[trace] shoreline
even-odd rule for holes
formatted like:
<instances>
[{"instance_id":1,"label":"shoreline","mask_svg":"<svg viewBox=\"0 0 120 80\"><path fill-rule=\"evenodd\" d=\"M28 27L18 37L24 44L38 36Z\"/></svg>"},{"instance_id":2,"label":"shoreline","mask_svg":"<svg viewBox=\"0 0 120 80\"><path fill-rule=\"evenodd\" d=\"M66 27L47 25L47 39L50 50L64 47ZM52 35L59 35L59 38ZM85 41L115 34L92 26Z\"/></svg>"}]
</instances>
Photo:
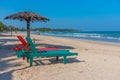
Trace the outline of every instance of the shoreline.
<instances>
[{"instance_id":1,"label":"shoreline","mask_svg":"<svg viewBox=\"0 0 120 80\"><path fill-rule=\"evenodd\" d=\"M76 40L85 41L90 42L94 42L102 44L115 45L116 45L120 46L120 43L116 42L110 42L97 40L93 40L83 39L78 38L80 39L76 38L66 37L57 36L45 35L39 35L41 36L45 36L49 37L47 36L52 37L63 38ZM35 35L37 34L33 34L31 35Z\"/></svg>"},{"instance_id":2,"label":"shoreline","mask_svg":"<svg viewBox=\"0 0 120 80\"><path fill-rule=\"evenodd\" d=\"M57 32L56 33L52 32L54 33L50 32L52 33L46 32L40 33L43 35L53 36L64 37L73 38L87 40L100 41L107 42L120 43L120 38L119 40L120 35L117 31L115 34L115 31L112 35L112 31L108 32L109 33L104 33L104 30L103 33L99 31L98 32L92 31L93 32L88 32L74 33L66 33L62 32L64 33L60 32L61 33ZM115 35L116 33L116 37Z\"/></svg>"},{"instance_id":3,"label":"shoreline","mask_svg":"<svg viewBox=\"0 0 120 80\"><path fill-rule=\"evenodd\" d=\"M95 39L91 39L85 38L87 39L81 38L77 38L65 36L67 37L64 36L61 36L49 35L40 34L40 36L46 36L57 37L64 38L73 39L86 41L89 41L101 43L105 44L103 43L107 44L118 45L119 47L120 43L120 42L111 41L107 40L101 40L97 39L99 40ZM38 35L39 37L39 34L32 33L31 35ZM24 32L19 32L25 34L27 33Z\"/></svg>"},{"instance_id":4,"label":"shoreline","mask_svg":"<svg viewBox=\"0 0 120 80\"><path fill-rule=\"evenodd\" d=\"M32 34L30 35L37 36L41 36L45 37L43 36L54 38L59 38L68 39L80 41L90 43L94 43L104 45L117 46L119 46L120 48L120 43L115 42L111 42L103 41L93 40L81 39L68 37L55 36L47 35L40 35L36 34ZM20 34L23 34L25 37L26 33L21 33L20 31Z\"/></svg>"}]
</instances>

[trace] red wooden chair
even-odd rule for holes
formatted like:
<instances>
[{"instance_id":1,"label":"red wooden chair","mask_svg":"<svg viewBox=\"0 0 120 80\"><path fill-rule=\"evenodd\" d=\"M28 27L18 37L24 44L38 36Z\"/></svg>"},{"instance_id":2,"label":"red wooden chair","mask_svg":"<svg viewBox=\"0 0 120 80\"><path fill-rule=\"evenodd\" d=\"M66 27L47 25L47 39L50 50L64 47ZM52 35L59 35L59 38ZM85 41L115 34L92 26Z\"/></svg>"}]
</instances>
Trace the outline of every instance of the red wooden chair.
<instances>
[{"instance_id":1,"label":"red wooden chair","mask_svg":"<svg viewBox=\"0 0 120 80\"><path fill-rule=\"evenodd\" d=\"M38 51L42 51L53 50L59 50L61 48L50 47L52 48L37 48ZM20 36L17 36L17 37L24 46L28 46L29 49L29 47L27 43L22 36L18 35Z\"/></svg>"}]
</instances>

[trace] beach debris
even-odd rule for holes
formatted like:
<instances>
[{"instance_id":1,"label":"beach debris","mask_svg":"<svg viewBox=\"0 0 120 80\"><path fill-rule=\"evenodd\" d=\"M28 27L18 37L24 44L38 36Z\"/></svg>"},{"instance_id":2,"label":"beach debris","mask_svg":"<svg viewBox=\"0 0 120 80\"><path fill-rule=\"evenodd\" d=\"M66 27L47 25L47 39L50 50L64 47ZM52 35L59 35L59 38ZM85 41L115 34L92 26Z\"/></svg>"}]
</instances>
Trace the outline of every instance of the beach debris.
<instances>
[{"instance_id":1,"label":"beach debris","mask_svg":"<svg viewBox=\"0 0 120 80\"><path fill-rule=\"evenodd\" d=\"M87 47L85 50L88 51Z\"/></svg>"}]
</instances>

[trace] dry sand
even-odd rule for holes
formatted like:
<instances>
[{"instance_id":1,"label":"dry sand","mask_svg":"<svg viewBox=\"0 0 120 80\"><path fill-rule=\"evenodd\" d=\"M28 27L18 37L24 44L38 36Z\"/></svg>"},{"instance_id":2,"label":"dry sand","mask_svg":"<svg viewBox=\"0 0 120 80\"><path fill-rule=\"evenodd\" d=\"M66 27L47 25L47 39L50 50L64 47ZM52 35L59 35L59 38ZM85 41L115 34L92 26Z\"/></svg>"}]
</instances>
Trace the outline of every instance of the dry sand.
<instances>
[{"instance_id":1,"label":"dry sand","mask_svg":"<svg viewBox=\"0 0 120 80\"><path fill-rule=\"evenodd\" d=\"M11 37L6 33L0 33L0 80L120 80L120 44L114 44L99 42L83 40L72 39L66 38L62 38L46 36L32 35L33 36L31 37L36 39L35 43L37 47L58 47L64 49L68 49L72 52L77 52L80 54L77 56L68 57L67 62L68 62L66 65L62 63L62 57L58 62L53 58L43 58L35 59L34 64L33 62L33 67L29 68L29 63L27 63L21 59L17 58L14 51L11 49L16 45L20 43L15 36L20 34L20 33L17 34ZM26 35L21 34L22 35L24 36Z\"/></svg>"}]
</instances>

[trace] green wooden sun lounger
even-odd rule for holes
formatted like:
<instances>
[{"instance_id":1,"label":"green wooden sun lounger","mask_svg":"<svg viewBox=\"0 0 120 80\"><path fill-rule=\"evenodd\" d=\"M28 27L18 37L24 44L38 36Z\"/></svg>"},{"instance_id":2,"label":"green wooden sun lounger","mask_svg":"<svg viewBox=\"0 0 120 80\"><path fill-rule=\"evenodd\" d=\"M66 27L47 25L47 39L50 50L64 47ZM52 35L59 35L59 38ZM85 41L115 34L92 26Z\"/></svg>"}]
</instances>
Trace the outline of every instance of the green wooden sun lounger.
<instances>
[{"instance_id":1,"label":"green wooden sun lounger","mask_svg":"<svg viewBox=\"0 0 120 80\"><path fill-rule=\"evenodd\" d=\"M22 49L26 49L28 46L28 45L26 41L22 36L19 35L17 36L18 40L22 43L20 44L19 44L12 49L16 52L17 57L20 58L22 57L24 61L25 59L25 57L23 51L22 53ZM52 47L48 47L50 48L37 48L38 51L42 51L55 50L59 50L61 48Z\"/></svg>"},{"instance_id":2,"label":"green wooden sun lounger","mask_svg":"<svg viewBox=\"0 0 120 80\"><path fill-rule=\"evenodd\" d=\"M78 55L78 53L74 53L69 51L70 50L57 50L43 51L39 51L41 52L37 51L37 48L36 50L35 46L32 41L29 37L26 37L26 42L27 40L28 46L32 49L30 50L24 53L26 53L25 55L27 58L27 62L31 61L30 62L30 67L32 67L32 65L34 57L55 57L59 58L61 55L63 58L63 63L66 64L66 60L67 56L71 56ZM24 50L22 51L24 52Z\"/></svg>"}]
</instances>

